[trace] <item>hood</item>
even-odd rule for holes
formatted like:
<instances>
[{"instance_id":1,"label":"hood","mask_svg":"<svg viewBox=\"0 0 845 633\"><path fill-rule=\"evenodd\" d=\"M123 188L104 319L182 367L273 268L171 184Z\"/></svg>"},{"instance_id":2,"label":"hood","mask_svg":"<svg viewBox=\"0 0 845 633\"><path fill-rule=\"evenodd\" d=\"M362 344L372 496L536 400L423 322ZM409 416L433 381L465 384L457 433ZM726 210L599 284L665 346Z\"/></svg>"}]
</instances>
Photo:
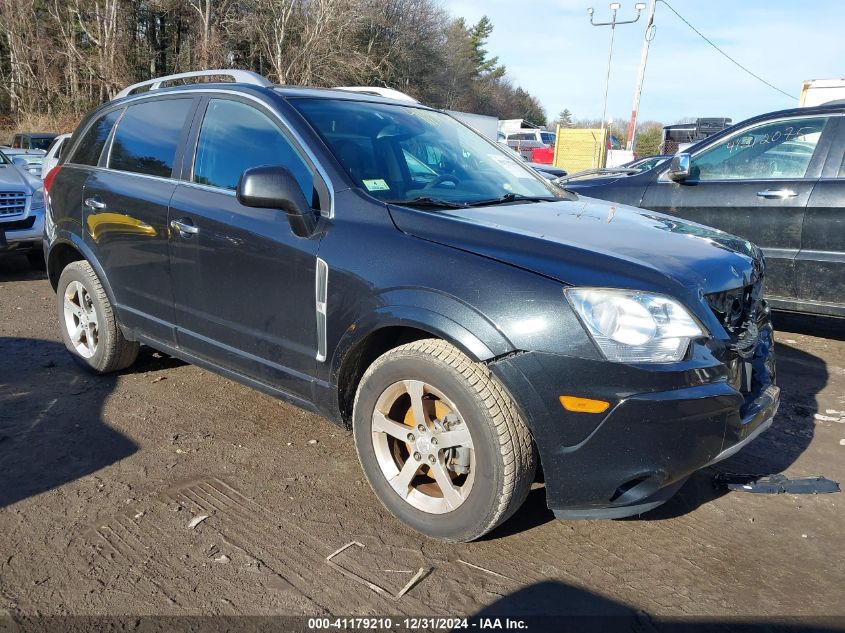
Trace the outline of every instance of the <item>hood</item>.
<instances>
[{"instance_id":1,"label":"hood","mask_svg":"<svg viewBox=\"0 0 845 633\"><path fill-rule=\"evenodd\" d=\"M40 180L23 171L15 165L9 164L0 165L0 188L7 190L22 191L29 193L41 186Z\"/></svg>"},{"instance_id":2,"label":"hood","mask_svg":"<svg viewBox=\"0 0 845 633\"><path fill-rule=\"evenodd\" d=\"M504 262L552 278L569 285L633 288L689 297L741 287L755 282L762 272L763 260L761 250L747 241L717 230L662 214L578 195L577 200L504 205L435 211L390 207L396 226L405 233Z\"/></svg>"},{"instance_id":3,"label":"hood","mask_svg":"<svg viewBox=\"0 0 845 633\"><path fill-rule=\"evenodd\" d=\"M585 188L597 186L604 186L627 180L633 176L639 174L608 174L608 175L588 177L574 179L566 181L563 186L568 190L577 192L579 188Z\"/></svg>"}]
</instances>

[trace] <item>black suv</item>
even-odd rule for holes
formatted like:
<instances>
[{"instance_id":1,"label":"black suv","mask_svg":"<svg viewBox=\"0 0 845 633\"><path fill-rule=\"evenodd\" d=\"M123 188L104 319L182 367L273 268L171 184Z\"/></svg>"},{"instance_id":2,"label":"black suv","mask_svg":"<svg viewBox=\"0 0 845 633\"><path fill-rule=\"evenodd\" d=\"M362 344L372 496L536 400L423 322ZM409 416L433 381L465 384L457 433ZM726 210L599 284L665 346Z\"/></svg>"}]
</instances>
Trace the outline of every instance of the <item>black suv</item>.
<instances>
[{"instance_id":1,"label":"black suv","mask_svg":"<svg viewBox=\"0 0 845 633\"><path fill-rule=\"evenodd\" d=\"M845 115L845 104L777 111L751 118L702 141L670 160L642 173L628 174L621 170L598 177L568 181L567 188L586 195L663 212L711 226L751 240L762 248L767 258L767 300L777 309L845 318Z\"/></svg>"},{"instance_id":2,"label":"black suv","mask_svg":"<svg viewBox=\"0 0 845 633\"><path fill-rule=\"evenodd\" d=\"M548 504L560 518L608 518L639 514L663 503L695 470L733 454L770 425L780 400L774 377L773 334L763 293L764 261L757 247L727 234L658 214L581 197L558 188L503 150L445 113L414 103L341 90L278 87L249 72L215 71L233 75L236 82L133 87L88 115L73 135L67 156L47 177L46 257L64 342L75 356L96 372L118 371L134 362L140 342L273 394L352 428L362 467L378 498L395 516L427 535L450 541L474 540L507 519L521 505L542 462Z\"/></svg>"}]
</instances>

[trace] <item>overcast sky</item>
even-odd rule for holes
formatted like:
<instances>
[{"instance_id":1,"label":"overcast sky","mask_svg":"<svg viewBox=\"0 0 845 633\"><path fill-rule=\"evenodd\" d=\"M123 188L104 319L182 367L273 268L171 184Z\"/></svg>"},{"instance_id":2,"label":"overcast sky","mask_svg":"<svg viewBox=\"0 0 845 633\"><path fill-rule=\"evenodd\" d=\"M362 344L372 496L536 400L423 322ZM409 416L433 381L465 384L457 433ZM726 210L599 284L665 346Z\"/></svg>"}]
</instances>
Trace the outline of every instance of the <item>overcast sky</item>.
<instances>
[{"instance_id":1,"label":"overcast sky","mask_svg":"<svg viewBox=\"0 0 845 633\"><path fill-rule=\"evenodd\" d=\"M788 98L754 79L719 54L673 14L663 2L656 3L656 35L651 43L640 110L640 121L652 119L668 124L684 117L727 116L737 122L755 114L795 106L804 79L845 77L845 0L667 0L690 23L743 65L795 98ZM595 7L595 22L610 20L609 2L602 0L473 0L449 0L444 4L453 15L474 23L486 13L495 26L487 48L492 55L498 55L513 80L540 99L550 119L566 107L578 118L600 118L611 28L590 26L587 7ZM638 23L616 27L607 116L629 118L646 20L645 13ZM634 1L624 0L618 15L619 20L635 16Z\"/></svg>"}]
</instances>

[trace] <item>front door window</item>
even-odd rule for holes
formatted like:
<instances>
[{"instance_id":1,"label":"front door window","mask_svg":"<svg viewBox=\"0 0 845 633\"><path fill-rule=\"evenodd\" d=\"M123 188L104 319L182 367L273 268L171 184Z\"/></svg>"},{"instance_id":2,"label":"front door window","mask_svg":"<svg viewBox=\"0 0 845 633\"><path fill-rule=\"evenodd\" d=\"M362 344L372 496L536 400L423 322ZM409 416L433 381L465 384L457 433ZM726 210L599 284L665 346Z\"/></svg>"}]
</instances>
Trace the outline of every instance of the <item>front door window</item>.
<instances>
[{"instance_id":1,"label":"front door window","mask_svg":"<svg viewBox=\"0 0 845 633\"><path fill-rule=\"evenodd\" d=\"M703 181L722 180L800 179L805 177L813 155L828 119L826 116L769 122L738 132L712 147L694 156L691 162L691 180Z\"/></svg>"}]
</instances>

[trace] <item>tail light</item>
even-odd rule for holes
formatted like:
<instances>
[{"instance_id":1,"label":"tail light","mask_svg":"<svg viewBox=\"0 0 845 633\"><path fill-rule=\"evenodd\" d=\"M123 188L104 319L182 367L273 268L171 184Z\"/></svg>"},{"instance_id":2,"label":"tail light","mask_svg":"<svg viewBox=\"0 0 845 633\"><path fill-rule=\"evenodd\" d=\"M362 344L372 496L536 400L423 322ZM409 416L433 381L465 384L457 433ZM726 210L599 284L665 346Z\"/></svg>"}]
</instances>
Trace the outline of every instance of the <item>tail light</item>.
<instances>
[{"instance_id":1,"label":"tail light","mask_svg":"<svg viewBox=\"0 0 845 633\"><path fill-rule=\"evenodd\" d=\"M49 194L53 182L61 169L61 165L57 165L50 170L43 180L43 185L45 193Z\"/></svg>"}]
</instances>

